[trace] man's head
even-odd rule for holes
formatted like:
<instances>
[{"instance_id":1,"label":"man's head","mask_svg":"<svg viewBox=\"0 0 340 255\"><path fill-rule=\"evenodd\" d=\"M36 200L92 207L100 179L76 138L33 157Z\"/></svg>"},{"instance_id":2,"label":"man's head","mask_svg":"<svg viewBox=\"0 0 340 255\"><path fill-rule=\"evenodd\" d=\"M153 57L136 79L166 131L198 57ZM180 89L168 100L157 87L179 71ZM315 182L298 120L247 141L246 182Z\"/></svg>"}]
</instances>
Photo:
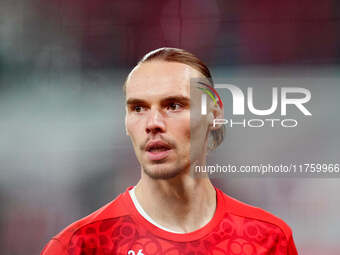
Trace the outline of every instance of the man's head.
<instances>
[{"instance_id":1,"label":"man's head","mask_svg":"<svg viewBox=\"0 0 340 255\"><path fill-rule=\"evenodd\" d=\"M194 161L200 162L205 159L208 143L208 137L212 135L212 148L216 147L223 141L223 128L212 127L212 119L220 114L222 110L215 107L209 107L210 112L207 116L200 115L190 119L190 110L194 107L199 108L199 100L193 100L193 94L198 96L203 92L190 93L190 80L197 78L211 79L210 71L199 59L190 53L183 50L171 48L161 48L146 54L128 76L124 86L126 98L126 117L125 121L127 133L130 137L137 157L145 173L155 179L168 179L190 170L190 164Z\"/></svg>"}]
</instances>

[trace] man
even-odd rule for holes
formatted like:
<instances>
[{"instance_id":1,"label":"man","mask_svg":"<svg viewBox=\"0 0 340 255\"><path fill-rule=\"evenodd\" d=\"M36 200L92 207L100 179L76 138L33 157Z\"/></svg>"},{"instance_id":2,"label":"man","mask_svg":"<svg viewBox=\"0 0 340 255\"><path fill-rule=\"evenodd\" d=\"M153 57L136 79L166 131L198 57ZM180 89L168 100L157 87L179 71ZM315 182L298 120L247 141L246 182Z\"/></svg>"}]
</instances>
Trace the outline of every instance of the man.
<instances>
[{"instance_id":1,"label":"man","mask_svg":"<svg viewBox=\"0 0 340 255\"><path fill-rule=\"evenodd\" d=\"M194 79L210 79L211 75L208 69L197 57L183 50L171 48L161 48L147 54L129 74L124 85L126 100L126 116L125 120L126 132L130 137L138 160L141 166L141 177L136 186L130 187L113 201L86 217L70 225L50 241L42 251L42 255L67 254L118 254L137 255L162 254L166 255L195 254L282 254L297 255L290 228L280 219L263 210L243 203L228 196L213 186L208 178L198 178L192 171L194 165L205 165L207 150L216 148L223 141L223 127L212 125L213 119L222 117L223 112L219 104L208 103L207 115L191 115L193 108L199 107L196 99L204 92L190 87L190 81Z\"/></svg>"}]
</instances>

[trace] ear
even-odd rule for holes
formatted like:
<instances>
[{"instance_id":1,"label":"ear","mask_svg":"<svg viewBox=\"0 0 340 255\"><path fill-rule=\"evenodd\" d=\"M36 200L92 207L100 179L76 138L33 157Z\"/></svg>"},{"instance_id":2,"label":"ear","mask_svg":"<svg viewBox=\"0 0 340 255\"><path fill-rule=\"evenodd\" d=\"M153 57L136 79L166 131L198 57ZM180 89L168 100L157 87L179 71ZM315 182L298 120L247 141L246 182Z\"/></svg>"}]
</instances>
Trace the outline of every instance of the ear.
<instances>
[{"instance_id":1,"label":"ear","mask_svg":"<svg viewBox=\"0 0 340 255\"><path fill-rule=\"evenodd\" d=\"M210 110L208 115L208 119L209 125L211 130L216 130L220 128L221 128L222 125L220 124L215 124L214 126L214 120L217 119L223 119L224 117L224 112L223 108L219 108L221 107L216 103L212 102L210 104Z\"/></svg>"}]
</instances>

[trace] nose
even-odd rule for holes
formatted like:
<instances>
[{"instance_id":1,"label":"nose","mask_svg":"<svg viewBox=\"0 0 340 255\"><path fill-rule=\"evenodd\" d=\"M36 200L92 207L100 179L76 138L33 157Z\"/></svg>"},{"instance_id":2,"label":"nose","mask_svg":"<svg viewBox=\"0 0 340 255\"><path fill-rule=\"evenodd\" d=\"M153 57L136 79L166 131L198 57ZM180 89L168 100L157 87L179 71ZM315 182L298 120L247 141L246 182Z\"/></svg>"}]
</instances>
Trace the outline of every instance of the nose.
<instances>
[{"instance_id":1,"label":"nose","mask_svg":"<svg viewBox=\"0 0 340 255\"><path fill-rule=\"evenodd\" d=\"M151 133L152 134L160 133L164 133L166 129L165 121L163 116L162 115L157 109L154 109L150 111L146 124L146 128L145 130L147 134Z\"/></svg>"}]
</instances>

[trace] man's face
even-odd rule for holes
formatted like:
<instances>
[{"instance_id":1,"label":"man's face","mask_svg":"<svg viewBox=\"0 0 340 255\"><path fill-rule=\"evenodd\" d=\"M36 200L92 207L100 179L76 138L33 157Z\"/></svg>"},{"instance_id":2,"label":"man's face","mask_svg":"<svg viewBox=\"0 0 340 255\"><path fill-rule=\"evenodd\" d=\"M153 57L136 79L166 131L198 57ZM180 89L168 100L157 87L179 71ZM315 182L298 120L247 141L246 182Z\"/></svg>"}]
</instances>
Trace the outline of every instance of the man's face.
<instances>
[{"instance_id":1,"label":"man's face","mask_svg":"<svg viewBox=\"0 0 340 255\"><path fill-rule=\"evenodd\" d=\"M203 77L200 73L191 67L182 63L159 61L151 61L140 65L133 70L126 83L126 117L125 121L127 132L131 139L135 152L144 172L152 178L157 179L168 179L190 170L190 139L193 135L197 136L194 148L202 156L204 153L208 123L205 117L195 120L190 123L190 109L193 105L193 101L190 102L190 78Z\"/></svg>"}]
</instances>

